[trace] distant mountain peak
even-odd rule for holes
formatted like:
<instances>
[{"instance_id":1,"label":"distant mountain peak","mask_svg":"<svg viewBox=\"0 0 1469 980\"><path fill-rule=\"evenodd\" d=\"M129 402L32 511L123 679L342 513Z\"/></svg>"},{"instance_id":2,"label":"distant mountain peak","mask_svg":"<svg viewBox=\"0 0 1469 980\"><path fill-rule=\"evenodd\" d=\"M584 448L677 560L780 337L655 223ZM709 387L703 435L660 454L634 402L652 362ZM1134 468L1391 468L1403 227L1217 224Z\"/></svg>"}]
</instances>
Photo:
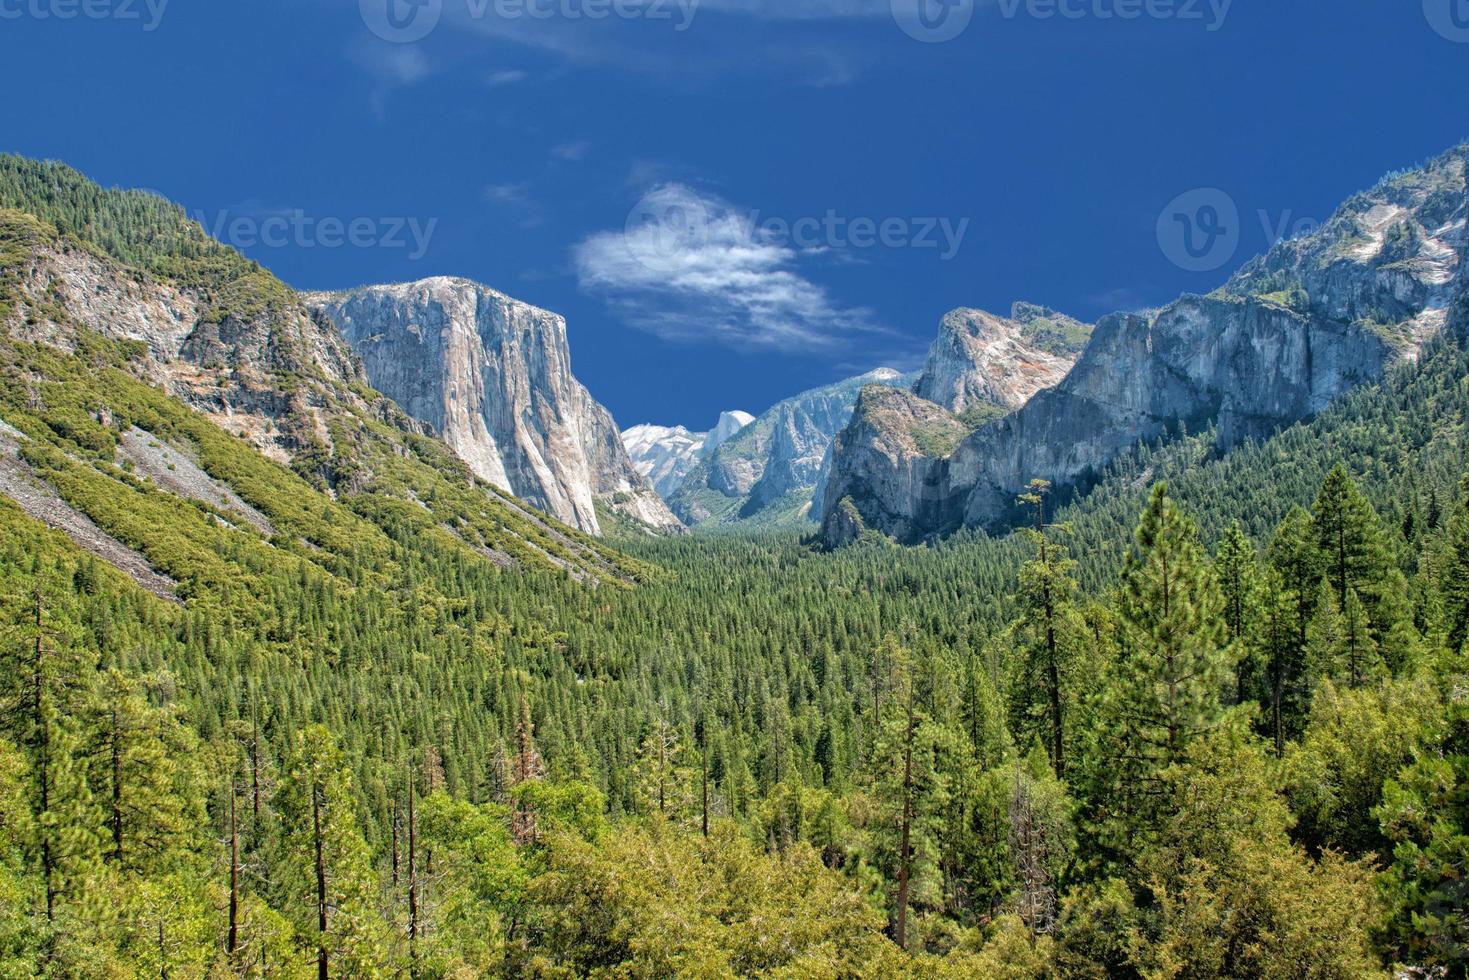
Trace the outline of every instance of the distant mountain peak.
<instances>
[{"instance_id":1,"label":"distant mountain peak","mask_svg":"<svg viewBox=\"0 0 1469 980\"><path fill-rule=\"evenodd\" d=\"M623 434L624 445L638 470L665 500L675 493L699 462L755 420L754 416L742 411L723 411L715 427L707 433L693 433L684 426L666 427L645 424L626 429Z\"/></svg>"}]
</instances>

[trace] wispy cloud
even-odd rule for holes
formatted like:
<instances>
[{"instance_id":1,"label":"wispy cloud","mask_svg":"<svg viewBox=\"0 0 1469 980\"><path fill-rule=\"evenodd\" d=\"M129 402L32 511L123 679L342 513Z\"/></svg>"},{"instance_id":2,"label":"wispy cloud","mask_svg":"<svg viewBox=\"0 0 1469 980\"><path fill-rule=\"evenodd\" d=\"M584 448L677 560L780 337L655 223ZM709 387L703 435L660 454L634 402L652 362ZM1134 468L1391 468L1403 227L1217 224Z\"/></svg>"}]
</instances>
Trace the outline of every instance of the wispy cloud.
<instances>
[{"instance_id":1,"label":"wispy cloud","mask_svg":"<svg viewBox=\"0 0 1469 980\"><path fill-rule=\"evenodd\" d=\"M492 88L516 84L525 80L529 77L527 72L517 69L509 69L491 72L485 79L487 85Z\"/></svg>"},{"instance_id":2,"label":"wispy cloud","mask_svg":"<svg viewBox=\"0 0 1469 980\"><path fill-rule=\"evenodd\" d=\"M397 85L413 84L430 74L431 66L423 49L417 46L401 45L386 45L375 42L365 42L352 46L350 53L353 61L376 77L380 82Z\"/></svg>"},{"instance_id":3,"label":"wispy cloud","mask_svg":"<svg viewBox=\"0 0 1469 980\"><path fill-rule=\"evenodd\" d=\"M519 182L487 185L481 194L487 203L518 215L521 227L527 228L539 227L544 221L544 213L539 201L533 197L530 182Z\"/></svg>"},{"instance_id":4,"label":"wispy cloud","mask_svg":"<svg viewBox=\"0 0 1469 980\"><path fill-rule=\"evenodd\" d=\"M700 9L741 15L770 20L823 20L890 16L894 0L701 0Z\"/></svg>"},{"instance_id":5,"label":"wispy cloud","mask_svg":"<svg viewBox=\"0 0 1469 980\"><path fill-rule=\"evenodd\" d=\"M899 10L932 0L628 0L618 6L619 16L509 16L490 3L444 0L427 36L412 44L379 44L388 49L432 47L434 59L386 54L367 67L399 85L416 80L425 73L464 65L470 57L448 38L510 45L546 54L572 67L607 67L688 82L773 70L802 84L821 86L844 85L858 77L860 68L880 53L848 32L838 36L832 25L844 21L861 22L892 17L895 3ZM491 88L525 81L525 71L505 68L483 76ZM556 12L556 5L542 2L535 9ZM751 58L751 44L758 44L762 56ZM500 57L513 57L508 49Z\"/></svg>"},{"instance_id":6,"label":"wispy cloud","mask_svg":"<svg viewBox=\"0 0 1469 980\"><path fill-rule=\"evenodd\" d=\"M866 309L839 306L825 288L804 277L798 270L799 253L767 237L731 204L680 183L660 185L641 201L625 229L594 234L574 248L573 261L581 287L606 298L629 324L671 341L710 341L738 349L805 353L846 351L859 343L885 343L895 336Z\"/></svg>"},{"instance_id":7,"label":"wispy cloud","mask_svg":"<svg viewBox=\"0 0 1469 980\"><path fill-rule=\"evenodd\" d=\"M554 160L565 162L577 162L585 158L591 147L591 143L583 140L565 142L558 144L551 149L551 155Z\"/></svg>"}]
</instances>

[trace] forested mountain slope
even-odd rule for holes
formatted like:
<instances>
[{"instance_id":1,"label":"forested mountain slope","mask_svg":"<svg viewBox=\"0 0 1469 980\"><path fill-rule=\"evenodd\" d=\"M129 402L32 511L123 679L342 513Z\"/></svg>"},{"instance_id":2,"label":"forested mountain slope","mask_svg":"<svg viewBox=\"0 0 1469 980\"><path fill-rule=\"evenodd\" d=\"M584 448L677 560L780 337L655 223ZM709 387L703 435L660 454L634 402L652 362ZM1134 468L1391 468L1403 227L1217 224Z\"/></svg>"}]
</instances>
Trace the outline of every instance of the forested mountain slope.
<instances>
[{"instance_id":1,"label":"forested mountain slope","mask_svg":"<svg viewBox=\"0 0 1469 980\"><path fill-rule=\"evenodd\" d=\"M234 494L270 514L272 503L306 513L336 502L373 519L409 520L430 534L449 535L492 563L539 565L585 575L624 578L613 553L478 481L460 461L366 382L351 349L330 324L316 320L289 289L264 270L211 239L177 207L150 194L100 189L67 167L0 156L0 327L4 328L8 404L0 408L11 427L28 433L31 454L45 444L73 458L90 481L127 478L113 468L138 465L119 444L136 427L144 453L167 442L180 458L196 458L217 485L203 494L214 502ZM9 463L6 469L31 498L50 490ZM300 526L282 522L281 529L323 546ZM13 457L22 440L11 432L4 456ZM250 469L253 486L239 484L241 469Z\"/></svg>"}]
</instances>

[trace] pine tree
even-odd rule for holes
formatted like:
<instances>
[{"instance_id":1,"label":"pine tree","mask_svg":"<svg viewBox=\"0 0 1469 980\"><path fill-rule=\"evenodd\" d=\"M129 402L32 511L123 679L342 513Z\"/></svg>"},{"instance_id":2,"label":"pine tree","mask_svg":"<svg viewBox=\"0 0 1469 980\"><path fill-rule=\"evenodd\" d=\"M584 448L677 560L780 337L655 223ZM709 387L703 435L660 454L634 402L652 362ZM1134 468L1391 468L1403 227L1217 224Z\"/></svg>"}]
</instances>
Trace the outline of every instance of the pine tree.
<instances>
[{"instance_id":1,"label":"pine tree","mask_svg":"<svg viewBox=\"0 0 1469 980\"><path fill-rule=\"evenodd\" d=\"M1283 587L1293 599L1298 649L1303 651L1307 643L1307 631L1319 597L1319 586L1324 572L1323 561L1317 546L1317 536L1310 514L1300 507L1293 507L1276 531L1271 541L1269 552L1270 565L1280 574Z\"/></svg>"},{"instance_id":2,"label":"pine tree","mask_svg":"<svg viewBox=\"0 0 1469 980\"><path fill-rule=\"evenodd\" d=\"M1215 557L1214 567L1224 601L1224 617L1230 640L1243 652L1237 672L1236 703L1249 701L1254 682L1255 662L1248 654L1259 614L1257 589L1258 577L1258 555L1239 522L1235 521L1226 532Z\"/></svg>"},{"instance_id":3,"label":"pine tree","mask_svg":"<svg viewBox=\"0 0 1469 980\"><path fill-rule=\"evenodd\" d=\"M1382 648L1395 668L1401 668L1414 642L1404 631L1408 615L1405 606L1407 586L1402 574L1393 564L1378 515L1342 465L1338 464L1324 482L1313 509L1313 522L1325 573L1335 592L1339 610L1350 623L1357 623L1372 634L1372 646ZM1367 644L1354 631L1351 655L1364 663L1376 655L1366 651ZM1362 617L1349 616L1350 593L1357 593Z\"/></svg>"},{"instance_id":4,"label":"pine tree","mask_svg":"<svg viewBox=\"0 0 1469 980\"><path fill-rule=\"evenodd\" d=\"M197 747L170 710L150 705L143 679L128 677L115 668L102 674L89 728L92 732L90 783L98 789L107 829L110 859L126 870L139 872L155 865L161 855L178 846L204 821L198 803L203 794L191 779Z\"/></svg>"},{"instance_id":5,"label":"pine tree","mask_svg":"<svg viewBox=\"0 0 1469 980\"><path fill-rule=\"evenodd\" d=\"M341 751L326 727L312 724L299 733L288 770L282 780L275 800L282 826L281 880L286 890L281 900L294 917L299 935L310 938L319 980L334 976L375 977L381 975L385 959L384 924L376 907L377 885L368 848L357 825L354 783Z\"/></svg>"},{"instance_id":6,"label":"pine tree","mask_svg":"<svg viewBox=\"0 0 1469 980\"><path fill-rule=\"evenodd\" d=\"M1441 589L1448 645L1455 652L1462 650L1469 639L1469 475L1466 475L1460 485L1459 492L1460 500L1449 523L1446 562Z\"/></svg>"},{"instance_id":7,"label":"pine tree","mask_svg":"<svg viewBox=\"0 0 1469 980\"><path fill-rule=\"evenodd\" d=\"M1021 693L1036 692L1040 704L1037 709L1044 716L1045 742L1051 764L1059 778L1065 775L1066 714L1073 663L1076 658L1076 616L1073 604L1077 589L1075 578L1076 563L1069 558L1064 547L1050 540L1045 507L1051 484L1037 479L1019 500L1032 508L1036 526L1026 530L1036 553L1021 569L1018 601L1022 610L1020 624L1027 641L1021 654L1022 676Z\"/></svg>"},{"instance_id":8,"label":"pine tree","mask_svg":"<svg viewBox=\"0 0 1469 980\"><path fill-rule=\"evenodd\" d=\"M1133 831L1146 831L1165 817L1165 770L1192 761L1195 745L1225 722L1224 693L1233 683L1234 648L1230 645L1224 615L1224 602L1209 564L1205 561L1193 522L1179 511L1167 495L1166 484L1155 486L1137 529L1135 550L1127 556L1119 600L1122 649L1113 697L1117 759L1114 784L1122 796L1121 805L1133 813Z\"/></svg>"},{"instance_id":9,"label":"pine tree","mask_svg":"<svg viewBox=\"0 0 1469 980\"><path fill-rule=\"evenodd\" d=\"M931 711L932 691L925 687L934 673L921 659L895 641L885 645L892 658L891 694L884 702L882 727L875 753L874 792L883 810L882 830L876 843L880 864L888 870L893 886L889 927L894 941L905 947L910 939L910 918L913 907L941 908L944 901L944 815L952 815L951 803L973 767L973 756L962 734L934 717Z\"/></svg>"}]
</instances>

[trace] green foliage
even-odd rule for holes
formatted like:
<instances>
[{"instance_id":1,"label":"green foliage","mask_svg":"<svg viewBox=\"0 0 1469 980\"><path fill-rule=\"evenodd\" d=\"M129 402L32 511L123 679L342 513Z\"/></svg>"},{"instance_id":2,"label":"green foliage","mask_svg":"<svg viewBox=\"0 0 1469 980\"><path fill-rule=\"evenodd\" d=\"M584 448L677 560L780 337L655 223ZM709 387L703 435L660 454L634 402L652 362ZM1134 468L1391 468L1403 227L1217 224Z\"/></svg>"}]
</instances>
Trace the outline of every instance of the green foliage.
<instances>
[{"instance_id":1,"label":"green foliage","mask_svg":"<svg viewBox=\"0 0 1469 980\"><path fill-rule=\"evenodd\" d=\"M473 481L440 443L404 435L366 409L339 413L297 472L271 462L135 377L134 350L79 330L74 354L9 339L0 345L0 415L23 434L17 466L174 584L157 596L0 499L0 972L63 975L310 975L323 948L334 975L1370 976L1399 961L1463 972L1466 748L1463 703L1469 536L1461 486L1469 356L1452 341L1305 425L1218 459L1206 435L1138 449L1032 532L1001 539L968 532L917 550L870 540L827 554L789 533L623 542L624 554L546 524ZM229 490L271 525L264 534L232 508L187 499L119 465L119 439L134 426ZM113 217L65 232L161 276L188 237L149 244L150 207L106 200ZM0 268L50 233L40 222L0 218ZM72 191L43 207L37 185L14 178L32 206L65 225ZM319 846L329 914L320 928Z\"/></svg>"},{"instance_id":2,"label":"green foliage","mask_svg":"<svg viewBox=\"0 0 1469 980\"><path fill-rule=\"evenodd\" d=\"M209 299L210 319L218 323L229 317L247 320L282 308L293 301L290 289L256 263L215 240L179 206L147 191L103 189L63 163L33 161L19 156L0 154L0 208L27 213L54 227L67 238L138 271L204 294Z\"/></svg>"}]
</instances>

